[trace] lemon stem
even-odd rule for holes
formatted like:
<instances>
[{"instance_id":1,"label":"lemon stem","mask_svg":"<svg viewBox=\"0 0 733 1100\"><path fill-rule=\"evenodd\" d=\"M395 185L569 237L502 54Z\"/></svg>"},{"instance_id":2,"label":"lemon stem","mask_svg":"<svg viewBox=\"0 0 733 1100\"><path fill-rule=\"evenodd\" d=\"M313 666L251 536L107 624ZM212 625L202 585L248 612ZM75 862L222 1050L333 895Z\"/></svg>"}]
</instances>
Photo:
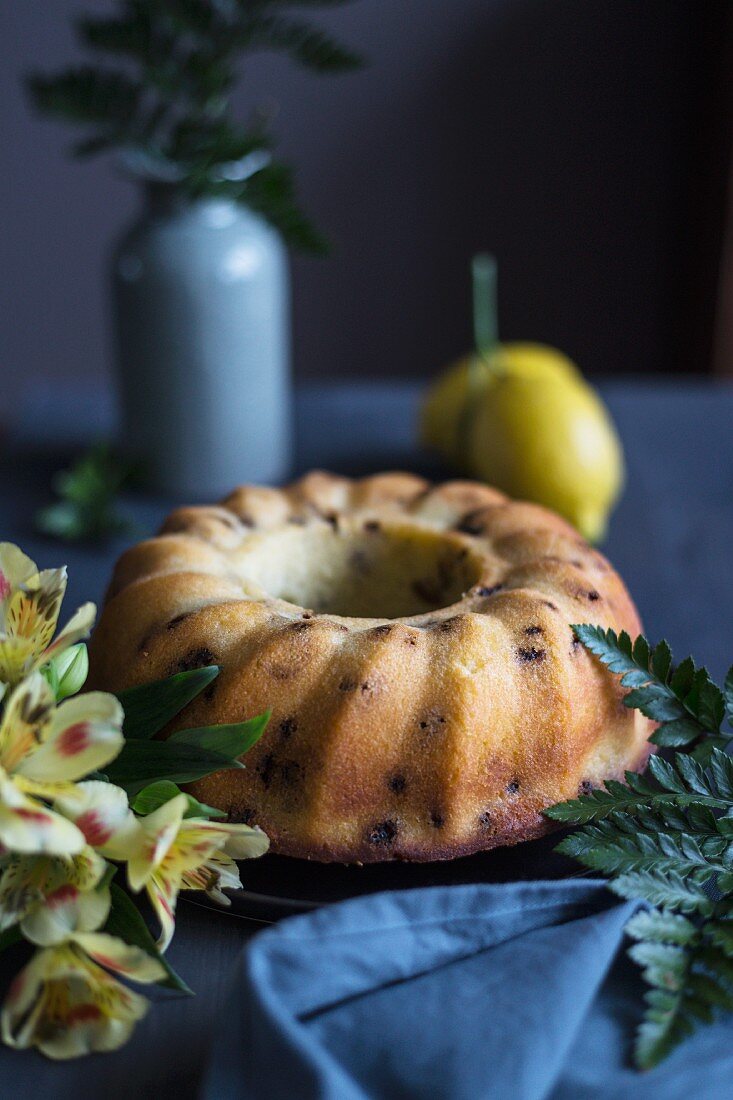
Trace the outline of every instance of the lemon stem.
<instances>
[{"instance_id":1,"label":"lemon stem","mask_svg":"<svg viewBox=\"0 0 733 1100\"><path fill-rule=\"evenodd\" d=\"M474 256L472 260L473 320L475 353L470 357L466 391L462 410L456 421L455 452L464 471L471 473L471 440L474 415L487 378L498 373L495 351L498 346L497 263L493 254L481 253Z\"/></svg>"},{"instance_id":2,"label":"lemon stem","mask_svg":"<svg viewBox=\"0 0 733 1100\"><path fill-rule=\"evenodd\" d=\"M493 255L482 253L473 257L472 264L473 305L473 324L475 348L481 359L488 360L498 343L497 264L496 259Z\"/></svg>"}]
</instances>

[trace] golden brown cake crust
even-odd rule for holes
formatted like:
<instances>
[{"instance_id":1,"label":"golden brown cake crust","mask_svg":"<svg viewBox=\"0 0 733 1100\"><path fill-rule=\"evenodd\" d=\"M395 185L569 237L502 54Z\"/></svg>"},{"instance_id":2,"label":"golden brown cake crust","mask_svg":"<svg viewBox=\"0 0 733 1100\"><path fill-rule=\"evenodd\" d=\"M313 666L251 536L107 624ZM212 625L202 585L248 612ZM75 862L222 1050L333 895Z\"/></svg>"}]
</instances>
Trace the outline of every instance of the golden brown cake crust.
<instances>
[{"instance_id":1,"label":"golden brown cake crust","mask_svg":"<svg viewBox=\"0 0 733 1100\"><path fill-rule=\"evenodd\" d=\"M650 723L625 706L619 682L575 641L570 623L591 622L638 634L640 622L624 584L605 558L562 519L537 505L511 501L494 489L464 480L434 486L410 473L387 473L355 481L315 471L283 490L243 485L217 506L180 508L167 519L159 536L129 549L118 562L90 651L92 686L117 691L186 669L217 662L221 675L168 728L234 722L272 708L271 724L240 770L223 772L192 785L191 791L235 820L257 823L270 835L273 851L301 857L351 862L446 859L535 837L548 830L541 810L646 762Z\"/></svg>"}]
</instances>

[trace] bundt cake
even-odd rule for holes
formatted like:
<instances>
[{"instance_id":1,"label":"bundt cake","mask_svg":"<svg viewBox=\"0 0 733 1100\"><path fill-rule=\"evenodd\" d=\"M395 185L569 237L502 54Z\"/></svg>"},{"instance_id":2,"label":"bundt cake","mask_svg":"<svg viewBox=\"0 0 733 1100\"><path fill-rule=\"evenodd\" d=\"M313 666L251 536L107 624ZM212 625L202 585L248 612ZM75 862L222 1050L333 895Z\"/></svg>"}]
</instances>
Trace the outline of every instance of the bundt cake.
<instances>
[{"instance_id":1,"label":"bundt cake","mask_svg":"<svg viewBox=\"0 0 733 1100\"><path fill-rule=\"evenodd\" d=\"M230 820L258 823L269 835L274 852L326 861L437 860L537 837L547 828L542 809L645 763L649 722L625 706L619 682L576 641L570 624L587 621L635 634L641 629L634 605L614 568L563 520L539 506L514 501L483 485L459 480L435 486L408 473L387 473L355 481L316 471L283 490L244 485L216 506L180 508L167 519L159 536L127 550L118 563L90 652L93 686L115 691L199 666L220 664L220 675L169 728L234 722L272 708L269 729L245 758L246 768L212 775L190 787L197 797L222 809Z\"/></svg>"}]
</instances>

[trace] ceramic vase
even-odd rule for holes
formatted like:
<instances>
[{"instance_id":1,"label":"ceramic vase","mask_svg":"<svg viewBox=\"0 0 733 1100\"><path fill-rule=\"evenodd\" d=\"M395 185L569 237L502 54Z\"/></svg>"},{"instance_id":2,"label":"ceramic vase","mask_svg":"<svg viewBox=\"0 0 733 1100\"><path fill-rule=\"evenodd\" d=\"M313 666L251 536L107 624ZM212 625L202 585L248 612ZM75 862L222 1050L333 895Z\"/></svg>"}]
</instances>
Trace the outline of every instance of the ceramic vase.
<instances>
[{"instance_id":1,"label":"ceramic vase","mask_svg":"<svg viewBox=\"0 0 733 1100\"><path fill-rule=\"evenodd\" d=\"M113 295L119 389L122 415L121 442L123 451L137 461L149 487L173 497L204 501L221 496L242 482L278 482L288 476L291 458L290 299L287 254L278 233L254 212L232 201L219 199L187 200L172 185L149 185L141 215L120 240L113 253Z\"/></svg>"}]
</instances>

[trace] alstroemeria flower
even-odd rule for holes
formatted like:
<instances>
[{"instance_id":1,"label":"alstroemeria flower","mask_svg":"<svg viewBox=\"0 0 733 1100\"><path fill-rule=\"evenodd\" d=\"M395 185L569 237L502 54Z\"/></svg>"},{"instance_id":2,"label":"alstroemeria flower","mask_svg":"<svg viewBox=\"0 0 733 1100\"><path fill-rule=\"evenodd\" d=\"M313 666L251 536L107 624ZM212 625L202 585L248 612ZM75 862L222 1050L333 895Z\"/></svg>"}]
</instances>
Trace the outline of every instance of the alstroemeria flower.
<instances>
[{"instance_id":1,"label":"alstroemeria flower","mask_svg":"<svg viewBox=\"0 0 733 1100\"><path fill-rule=\"evenodd\" d=\"M123 789L104 781L88 780L74 785L73 790L56 798L55 805L65 816L69 818L84 835L88 844L110 859L124 861L139 848L142 835L140 822L130 808L127 794Z\"/></svg>"},{"instance_id":2,"label":"alstroemeria flower","mask_svg":"<svg viewBox=\"0 0 733 1100\"><path fill-rule=\"evenodd\" d=\"M12 543L0 543L0 681L15 685L25 676L68 647L88 636L94 623L96 609L94 603L86 603L76 612L57 638L53 640L67 581L66 568L39 571L33 561Z\"/></svg>"},{"instance_id":3,"label":"alstroemeria flower","mask_svg":"<svg viewBox=\"0 0 733 1100\"><path fill-rule=\"evenodd\" d=\"M166 975L160 963L142 950L104 933L79 934L74 942L40 950L12 983L0 1016L3 1042L20 1050L35 1047L50 1058L67 1059L93 1052L116 1050L128 1040L137 1021L145 1015L149 1006L147 1000L115 979L108 970L141 983L156 982Z\"/></svg>"},{"instance_id":4,"label":"alstroemeria flower","mask_svg":"<svg viewBox=\"0 0 733 1100\"><path fill-rule=\"evenodd\" d=\"M234 859L254 858L264 854L269 846L268 838L261 830L244 825L223 823L196 818L183 818L189 804L185 794L180 794L162 805L154 812L141 819L142 839L138 851L130 857L128 864L128 879L132 890L138 891L145 887L161 925L161 934L157 946L164 952L171 941L175 926L175 911L178 894L181 889L205 890L216 900L229 905L228 899L221 893L221 887L237 889L242 886Z\"/></svg>"},{"instance_id":5,"label":"alstroemeria flower","mask_svg":"<svg viewBox=\"0 0 733 1100\"><path fill-rule=\"evenodd\" d=\"M118 700L110 694L93 692L73 697L56 706L53 692L40 672L34 672L14 690L6 703L0 727L0 844L9 850L23 854L73 855L81 852L86 842L83 832L70 821L51 810L40 799L51 801L74 792L74 781L103 766L117 756L123 744L122 726L123 712Z\"/></svg>"},{"instance_id":6,"label":"alstroemeria flower","mask_svg":"<svg viewBox=\"0 0 733 1100\"><path fill-rule=\"evenodd\" d=\"M20 929L25 938L40 946L49 946L67 941L76 932L96 931L105 923L110 909L110 894L108 885L104 882L108 866L105 860L90 847L86 847L79 855L71 857L25 856L12 856L6 859L0 878L0 931L20 922Z\"/></svg>"}]
</instances>

